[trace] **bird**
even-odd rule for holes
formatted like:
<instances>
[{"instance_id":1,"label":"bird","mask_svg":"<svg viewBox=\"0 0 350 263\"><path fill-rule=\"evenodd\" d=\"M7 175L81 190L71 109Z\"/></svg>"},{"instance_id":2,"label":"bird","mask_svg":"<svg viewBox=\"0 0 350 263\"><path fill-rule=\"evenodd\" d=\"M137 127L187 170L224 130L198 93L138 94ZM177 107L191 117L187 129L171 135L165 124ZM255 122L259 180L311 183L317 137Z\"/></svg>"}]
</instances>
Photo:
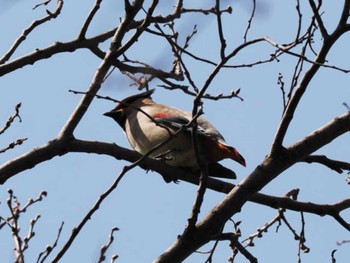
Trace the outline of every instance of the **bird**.
<instances>
[{"instance_id":1,"label":"bird","mask_svg":"<svg viewBox=\"0 0 350 263\"><path fill-rule=\"evenodd\" d=\"M193 125L189 125L192 118L192 114L173 107L154 102L151 96L154 92L154 88L149 90L129 97L122 100L110 111L104 113L105 116L110 117L120 125L124 132L132 148L143 155L148 154L150 158L162 160L168 165L188 170L193 172L200 173L200 168L195 153L191 136ZM228 158L233 160L245 167L246 163L244 158L234 147L230 146L226 143L224 138L216 128L202 116L197 117L197 136L198 156L206 163L208 170L208 175L212 177L235 179L237 175L233 171L225 167L217 162ZM148 152L153 149L151 153Z\"/></svg>"}]
</instances>

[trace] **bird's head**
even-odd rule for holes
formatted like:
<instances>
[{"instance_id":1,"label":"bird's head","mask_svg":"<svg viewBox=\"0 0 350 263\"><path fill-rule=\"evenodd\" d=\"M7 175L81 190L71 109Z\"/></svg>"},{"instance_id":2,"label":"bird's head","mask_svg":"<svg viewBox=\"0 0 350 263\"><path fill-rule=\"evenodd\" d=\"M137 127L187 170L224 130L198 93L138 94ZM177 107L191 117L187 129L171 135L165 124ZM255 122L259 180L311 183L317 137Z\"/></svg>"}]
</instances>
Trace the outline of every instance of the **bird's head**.
<instances>
[{"instance_id":1,"label":"bird's head","mask_svg":"<svg viewBox=\"0 0 350 263\"><path fill-rule=\"evenodd\" d=\"M135 104L141 100L141 101L147 98L150 98L154 91L154 89L152 89L145 92L131 96L128 97L124 99L117 104L115 108L110 111L103 114L105 116L111 117L113 119L124 129L125 129L125 124L127 116L127 113L130 109L131 111L138 110L137 106Z\"/></svg>"}]
</instances>

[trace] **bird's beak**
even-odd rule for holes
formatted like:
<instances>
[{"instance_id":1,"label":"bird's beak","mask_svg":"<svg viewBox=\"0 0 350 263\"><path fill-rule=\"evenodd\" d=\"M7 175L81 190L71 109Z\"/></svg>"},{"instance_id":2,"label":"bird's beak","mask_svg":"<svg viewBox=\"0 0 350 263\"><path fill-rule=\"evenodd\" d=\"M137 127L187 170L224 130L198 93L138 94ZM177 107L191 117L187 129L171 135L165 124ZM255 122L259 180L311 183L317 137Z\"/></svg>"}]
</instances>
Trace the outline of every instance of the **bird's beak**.
<instances>
[{"instance_id":1,"label":"bird's beak","mask_svg":"<svg viewBox=\"0 0 350 263\"><path fill-rule=\"evenodd\" d=\"M103 114L105 116L110 117L116 121L123 129L125 128L126 116L123 110L121 109L115 110L117 109L114 109L110 111Z\"/></svg>"},{"instance_id":2,"label":"bird's beak","mask_svg":"<svg viewBox=\"0 0 350 263\"><path fill-rule=\"evenodd\" d=\"M112 119L114 115L115 116L117 112L114 110L110 110L112 111L106 112L102 115L109 117L112 117Z\"/></svg>"}]
</instances>

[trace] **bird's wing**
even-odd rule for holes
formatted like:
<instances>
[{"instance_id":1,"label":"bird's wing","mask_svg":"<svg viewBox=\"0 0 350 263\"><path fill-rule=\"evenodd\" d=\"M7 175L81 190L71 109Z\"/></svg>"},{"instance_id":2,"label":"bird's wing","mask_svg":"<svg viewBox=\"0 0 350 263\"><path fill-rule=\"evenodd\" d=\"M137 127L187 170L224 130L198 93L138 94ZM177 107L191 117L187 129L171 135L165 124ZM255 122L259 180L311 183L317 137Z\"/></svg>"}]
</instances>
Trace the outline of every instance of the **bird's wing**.
<instances>
[{"instance_id":1,"label":"bird's wing","mask_svg":"<svg viewBox=\"0 0 350 263\"><path fill-rule=\"evenodd\" d=\"M216 128L205 119L200 116L197 120L198 127L197 132L199 140L201 145L205 150L208 160L209 160L215 163L221 160L226 158L230 158L236 161L244 166L246 166L245 160L235 148L228 145L225 141L222 135L218 132ZM157 123L175 131L182 128L185 125L189 123L190 119L186 116L176 115L176 116L164 113L159 114L155 114L153 117ZM189 134L192 130L192 126L184 128L184 132ZM222 167L215 167L217 171ZM233 175L230 176L233 178Z\"/></svg>"},{"instance_id":2,"label":"bird's wing","mask_svg":"<svg viewBox=\"0 0 350 263\"><path fill-rule=\"evenodd\" d=\"M177 130L183 128L183 126L188 124L190 121L189 119L183 116L172 116L164 114L155 114L153 117L158 124L163 125L168 128L173 130ZM201 124L198 120L197 125L197 131L199 136L211 137L211 133L210 135L206 130L204 126L203 128ZM186 132L191 132L192 130L192 126L190 126L183 130Z\"/></svg>"}]
</instances>

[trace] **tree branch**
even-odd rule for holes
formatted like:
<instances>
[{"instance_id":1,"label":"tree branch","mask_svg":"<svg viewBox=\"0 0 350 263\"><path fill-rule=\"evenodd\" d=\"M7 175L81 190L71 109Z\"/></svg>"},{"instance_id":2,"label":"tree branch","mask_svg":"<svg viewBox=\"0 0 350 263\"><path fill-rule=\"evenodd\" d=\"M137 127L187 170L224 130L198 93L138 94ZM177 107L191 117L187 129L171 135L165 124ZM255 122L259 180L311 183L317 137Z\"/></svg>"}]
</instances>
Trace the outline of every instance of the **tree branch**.
<instances>
[{"instance_id":1,"label":"tree branch","mask_svg":"<svg viewBox=\"0 0 350 263\"><path fill-rule=\"evenodd\" d=\"M76 109L72 114L59 134L59 138L68 137L72 136L75 129L84 115L93 99L95 94L97 93L101 86L104 80L107 73L111 66L113 61L119 56L130 46L131 40L123 46L122 41L129 28L135 17L140 10L144 1L139 0L134 2L134 4L128 12L125 12L125 16L123 20L115 33L113 38L111 42L110 48L106 55L104 59L97 70L90 86L86 94L82 98L79 104ZM134 37L140 35L142 31L140 28L134 35L131 39L136 42L137 38Z\"/></svg>"},{"instance_id":2,"label":"tree branch","mask_svg":"<svg viewBox=\"0 0 350 263\"><path fill-rule=\"evenodd\" d=\"M271 154L279 154L279 153L283 146L283 141L293 117L297 107L301 99L309 84L315 75L322 64L326 61L326 57L329 51L333 45L339 38L342 34L349 30L345 24L344 16L347 14L346 19L348 18L349 12L349 1L345 0L342 17L339 22L337 29L329 37L324 39L323 44L315 60L315 63L311 65L309 69L305 73L294 94L288 104L278 128L271 150Z\"/></svg>"},{"instance_id":3,"label":"tree branch","mask_svg":"<svg viewBox=\"0 0 350 263\"><path fill-rule=\"evenodd\" d=\"M78 39L85 39L88 28L89 27L91 23L93 18L99 9L101 4L102 0L96 0L96 1L88 16L85 21L80 32L78 36Z\"/></svg>"},{"instance_id":4,"label":"tree branch","mask_svg":"<svg viewBox=\"0 0 350 263\"><path fill-rule=\"evenodd\" d=\"M310 155L301 160L302 162L311 163L318 163L322 164L331 169L335 171L340 174L343 173L343 170L347 170L350 171L350 163L336 160L333 160L328 158L324 155Z\"/></svg>"},{"instance_id":5,"label":"tree branch","mask_svg":"<svg viewBox=\"0 0 350 263\"><path fill-rule=\"evenodd\" d=\"M10 58L20 45L26 38L35 28L48 21L52 19L55 19L60 13L62 9L63 5L63 0L58 0L57 3L56 10L52 13L48 11L47 12L47 16L35 21L27 28L23 31L21 36L17 39L9 50L0 60L0 65L3 64L10 59Z\"/></svg>"},{"instance_id":6,"label":"tree branch","mask_svg":"<svg viewBox=\"0 0 350 263\"><path fill-rule=\"evenodd\" d=\"M243 205L256 193L285 170L294 164L330 142L344 133L350 130L350 112L347 112L309 135L304 139L285 150L285 152L278 156L271 155L267 156L263 163L256 168L251 174L231 190L223 201L213 208L205 218L196 225L196 230L192 236L184 238L181 236L154 262L181 262L197 249L208 242L213 236L217 235L224 224L235 214L240 211ZM342 225L350 231L349 226L344 223ZM333 213L333 217L338 215Z\"/></svg>"}]
</instances>

